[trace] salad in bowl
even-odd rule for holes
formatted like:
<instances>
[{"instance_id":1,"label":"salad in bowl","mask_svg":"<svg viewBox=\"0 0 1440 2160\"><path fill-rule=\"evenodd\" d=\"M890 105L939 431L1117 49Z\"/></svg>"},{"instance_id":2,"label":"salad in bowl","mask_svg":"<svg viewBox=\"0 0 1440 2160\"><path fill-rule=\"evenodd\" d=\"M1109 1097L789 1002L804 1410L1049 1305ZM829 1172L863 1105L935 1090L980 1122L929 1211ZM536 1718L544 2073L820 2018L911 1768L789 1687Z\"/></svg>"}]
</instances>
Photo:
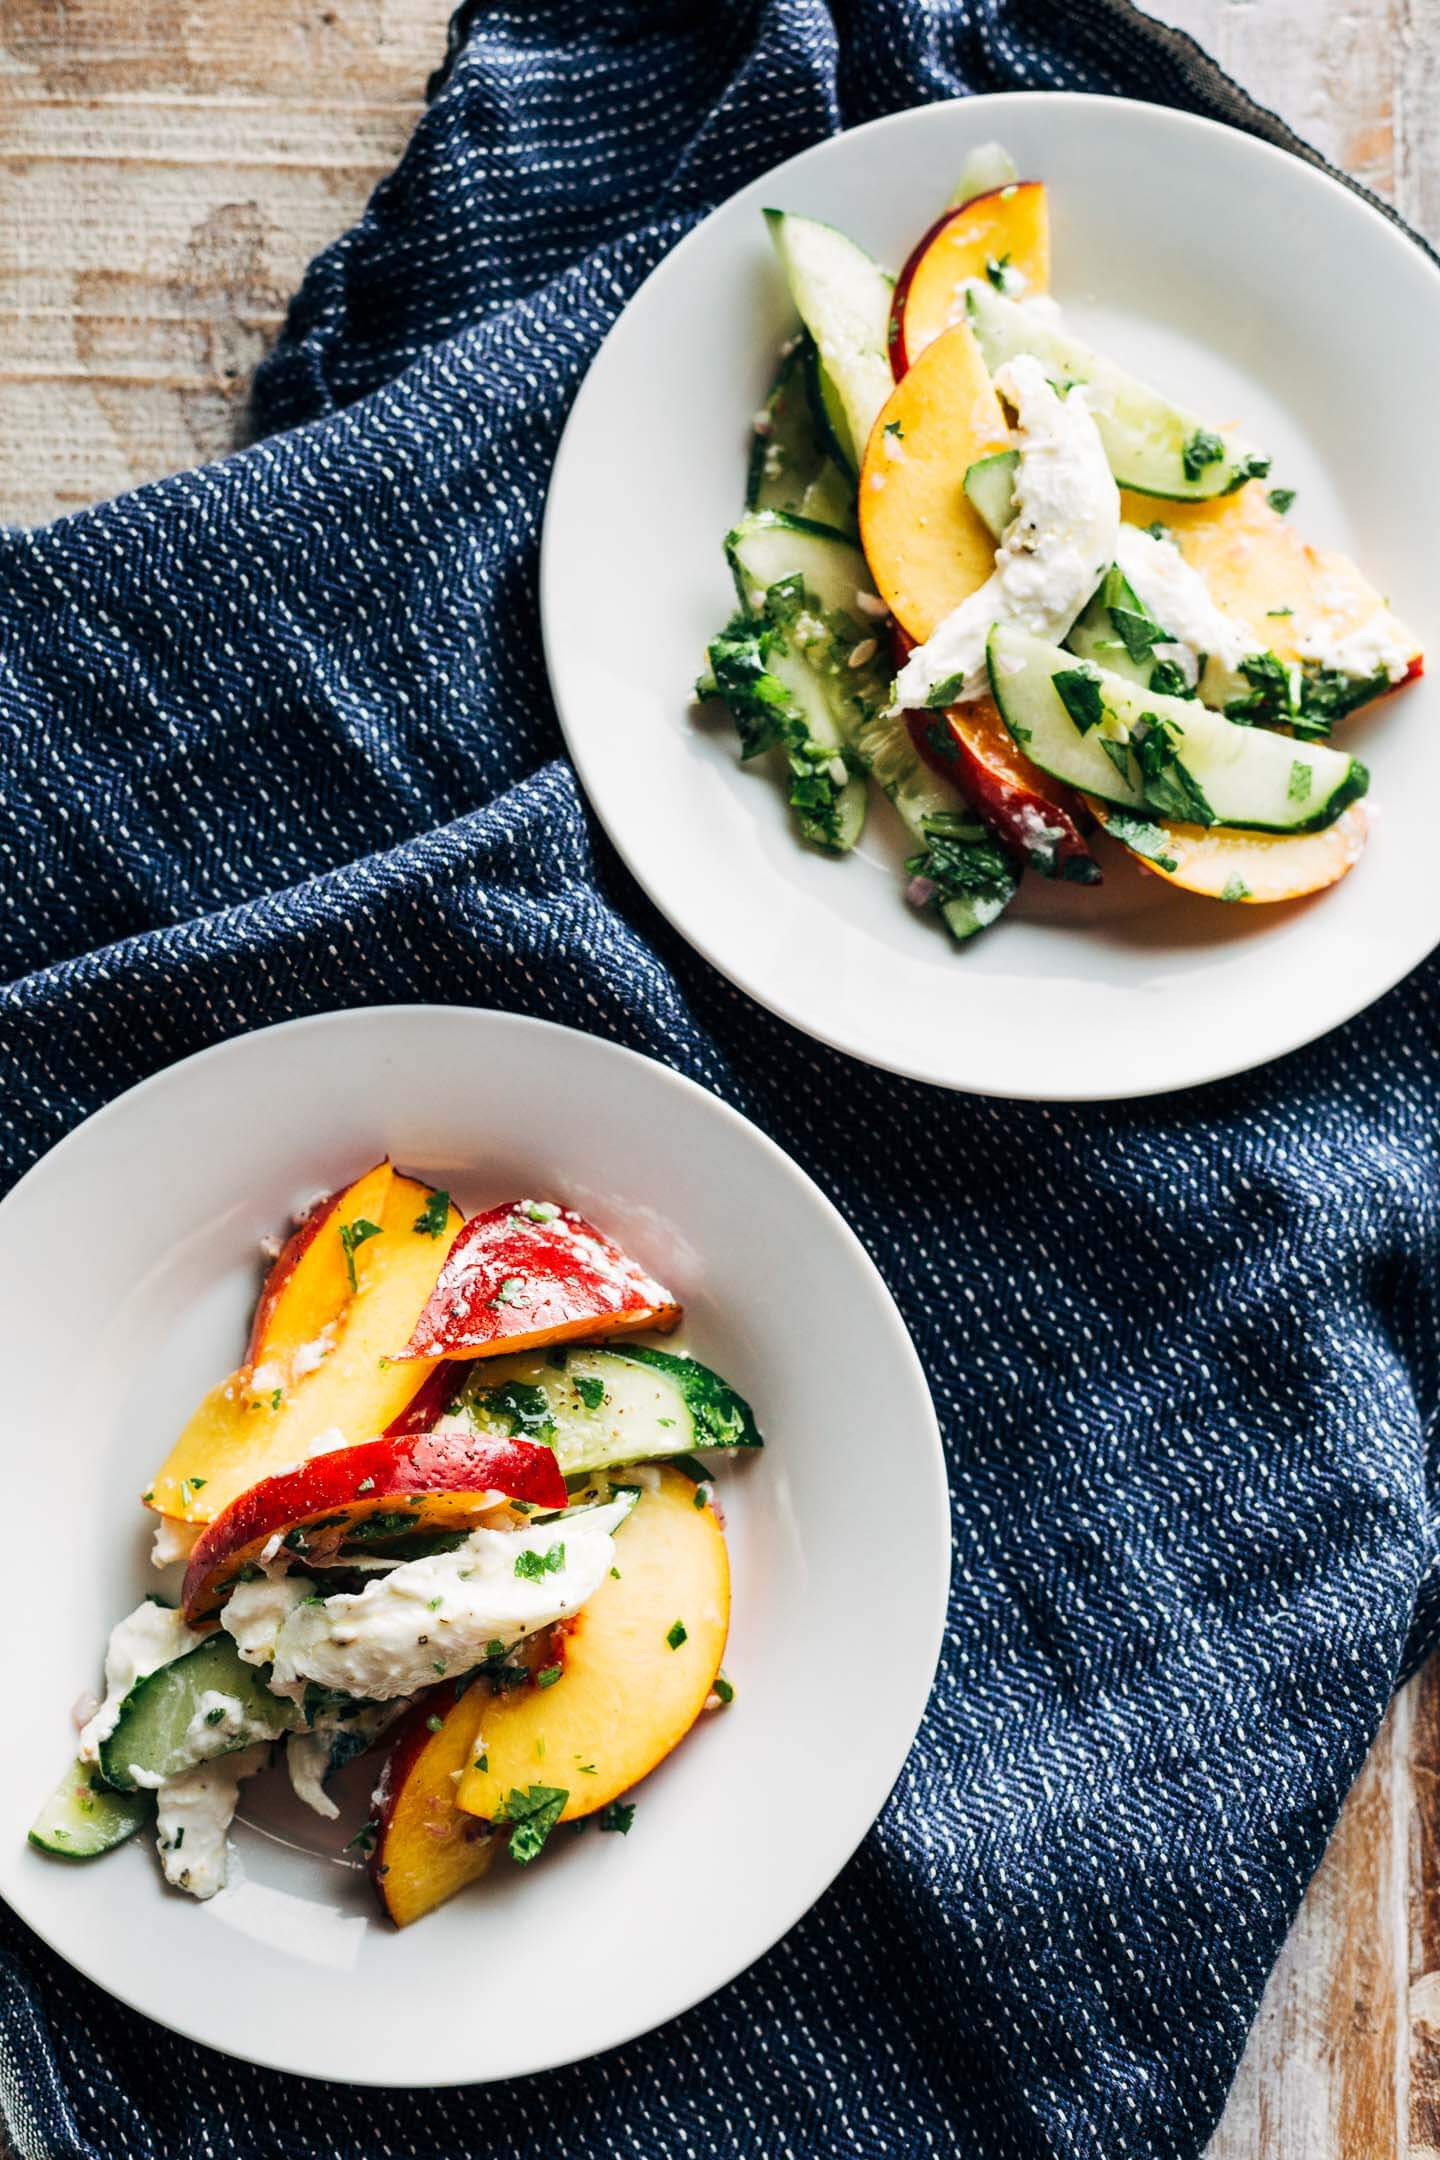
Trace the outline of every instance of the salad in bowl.
<instances>
[{"instance_id":1,"label":"salad in bowl","mask_svg":"<svg viewBox=\"0 0 1440 2160\"><path fill-rule=\"evenodd\" d=\"M282 1776L306 1808L345 1829L331 1783L357 1757L378 1763L369 1810L345 1843L367 1865L383 1912L404 1927L483 1874L500 1851L528 1866L559 1823L628 1831L633 1787L733 1691L723 1671L731 1577L713 1463L762 1444L750 1406L717 1374L673 1345L683 1313L672 1295L600 1229L557 1200L521 1198L472 1214L386 1160L307 1210L283 1243L273 1241L243 1363L206 1394L141 1496L156 1518L152 1558L161 1580L110 1633L102 1693L76 1702L77 1756L30 1830L31 1843L67 1862L95 1858L151 1826L166 1882L200 1900L223 1890L231 1863L228 1836L246 1780Z\"/></svg>"},{"instance_id":2,"label":"salad in bowl","mask_svg":"<svg viewBox=\"0 0 1440 2160\"><path fill-rule=\"evenodd\" d=\"M991 144L970 159L957 191L894 278L833 226L779 209L764 213L798 321L754 424L744 513L723 543L737 595L734 616L711 642L697 692L728 707L742 753L783 785L799 839L833 856L856 847L874 787L891 801L908 835L905 896L964 943L1003 914L1027 874L1071 884L1099 883L1113 847L1171 886L1221 903L1268 904L1317 892L1345 877L1365 848L1367 769L1343 746L1342 721L1421 674L1420 642L1348 558L1306 543L1262 445L1139 378L1073 333L1051 291L1047 189Z\"/></svg>"}]
</instances>

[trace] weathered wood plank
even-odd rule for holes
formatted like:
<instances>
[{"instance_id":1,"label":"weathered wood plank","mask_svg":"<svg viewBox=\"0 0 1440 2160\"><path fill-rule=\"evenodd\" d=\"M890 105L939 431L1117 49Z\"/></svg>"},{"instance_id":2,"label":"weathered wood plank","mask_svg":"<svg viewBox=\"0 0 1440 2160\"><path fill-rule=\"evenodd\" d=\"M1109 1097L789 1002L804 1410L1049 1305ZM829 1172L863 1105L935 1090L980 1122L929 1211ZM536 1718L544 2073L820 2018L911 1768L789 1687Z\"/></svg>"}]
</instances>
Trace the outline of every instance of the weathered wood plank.
<instances>
[{"instance_id":1,"label":"weathered wood plank","mask_svg":"<svg viewBox=\"0 0 1440 2160\"><path fill-rule=\"evenodd\" d=\"M418 116L426 76L442 51L450 0L346 0L345 7L296 8L290 0L145 0L88 0L84 9L56 8L50 0L0 0L0 165L6 209L0 224L0 519L34 523L226 451L242 436L249 380L309 259L356 218L374 184L393 167Z\"/></svg>"},{"instance_id":2,"label":"weathered wood plank","mask_svg":"<svg viewBox=\"0 0 1440 2160\"><path fill-rule=\"evenodd\" d=\"M38 520L228 449L240 427L248 378L310 256L355 218L371 187L394 163L419 111L423 80L441 52L451 0L243 0L88 0L82 9L43 0L0 0L0 166L6 189L0 232L0 518ZM1440 1667L1432 1666L1399 1701L1366 1767L1272 1979L1212 2160L1440 2160ZM1151 0L1335 160L1395 201L1421 229L1440 240L1440 0Z\"/></svg>"}]
</instances>

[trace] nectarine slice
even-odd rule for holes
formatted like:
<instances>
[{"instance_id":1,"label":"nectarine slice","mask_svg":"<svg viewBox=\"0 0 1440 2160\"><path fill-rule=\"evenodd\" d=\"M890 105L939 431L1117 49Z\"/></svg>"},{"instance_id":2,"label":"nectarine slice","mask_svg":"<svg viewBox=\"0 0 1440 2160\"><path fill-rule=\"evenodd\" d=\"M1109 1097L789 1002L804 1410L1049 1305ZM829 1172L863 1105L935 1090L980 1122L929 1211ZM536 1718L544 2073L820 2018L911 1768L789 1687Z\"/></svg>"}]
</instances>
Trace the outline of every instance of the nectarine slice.
<instances>
[{"instance_id":1,"label":"nectarine slice","mask_svg":"<svg viewBox=\"0 0 1440 2160\"><path fill-rule=\"evenodd\" d=\"M1270 507L1263 488L1250 485L1233 494L1197 502L1156 501L1121 492L1122 519L1144 527L1158 515L1188 563L1204 577L1217 608L1246 622L1256 635L1257 649L1273 651L1282 661L1299 660L1312 634L1340 636L1364 623L1384 604L1383 597L1344 554L1307 544L1287 518ZM1421 673L1422 663L1418 642L1407 680Z\"/></svg>"},{"instance_id":2,"label":"nectarine slice","mask_svg":"<svg viewBox=\"0 0 1440 2160\"><path fill-rule=\"evenodd\" d=\"M485 1705L477 1683L458 1701L448 1701L449 1689L430 1690L407 1716L389 1751L377 1789L378 1829L369 1869L382 1908L397 1926L404 1927L419 1919L485 1873L503 1840L456 1805L457 1775L473 1758L475 1731Z\"/></svg>"},{"instance_id":3,"label":"nectarine slice","mask_svg":"<svg viewBox=\"0 0 1440 2160\"><path fill-rule=\"evenodd\" d=\"M927 639L940 622L992 574L995 541L964 492L963 475L975 460L1009 446L1009 428L980 350L967 324L961 323L935 339L908 370L879 414L866 449L859 484L859 520L863 551L877 590L897 622L918 643Z\"/></svg>"},{"instance_id":4,"label":"nectarine slice","mask_svg":"<svg viewBox=\"0 0 1440 2160\"><path fill-rule=\"evenodd\" d=\"M539 1681L493 1698L479 1681L471 1691L481 1696L475 1754L459 1788L460 1806L474 1815L493 1820L512 1789L524 1790L543 1772L544 1783L568 1792L561 1821L590 1815L631 1788L673 1750L701 1712L719 1671L728 1629L730 1589L726 1544L712 1505L696 1506L697 1487L688 1477L668 1467L643 1473L644 1489L630 1517L614 1536L615 1570L561 1632L557 1627L559 1675L549 1686Z\"/></svg>"},{"instance_id":5,"label":"nectarine slice","mask_svg":"<svg viewBox=\"0 0 1440 2160\"><path fill-rule=\"evenodd\" d=\"M966 315L965 286L968 280L990 276L1013 298L1049 290L1050 254L1048 203L1043 182L1015 182L996 188L944 214L927 232L909 257L895 288L890 321L890 351L893 371L898 381L928 345Z\"/></svg>"},{"instance_id":6,"label":"nectarine slice","mask_svg":"<svg viewBox=\"0 0 1440 2160\"><path fill-rule=\"evenodd\" d=\"M238 1497L202 1534L189 1560L181 1602L189 1625L217 1612L239 1575L277 1538L295 1555L315 1562L330 1558L344 1545L377 1536L468 1527L498 1494L549 1510L566 1507L566 1484L552 1449L523 1439L451 1432L375 1440L316 1456L287 1473L265 1479Z\"/></svg>"},{"instance_id":7,"label":"nectarine slice","mask_svg":"<svg viewBox=\"0 0 1440 2160\"><path fill-rule=\"evenodd\" d=\"M272 1385L293 1385L295 1362L323 1356L329 1330L354 1293L349 1277L353 1266L357 1282L373 1256L365 1254L366 1237L356 1241L356 1226L381 1220L396 1174L388 1159L313 1209L288 1239L268 1273L254 1315L246 1363L253 1369L267 1366L275 1376Z\"/></svg>"},{"instance_id":8,"label":"nectarine slice","mask_svg":"<svg viewBox=\"0 0 1440 2160\"><path fill-rule=\"evenodd\" d=\"M1358 860L1366 842L1367 822L1363 804L1353 802L1334 824L1319 832L1279 835L1165 821L1148 822L1131 819L1096 799L1085 799L1098 820L1159 878L1179 888L1208 898L1247 904L1279 903L1318 892L1341 880Z\"/></svg>"},{"instance_id":9,"label":"nectarine slice","mask_svg":"<svg viewBox=\"0 0 1440 2160\"><path fill-rule=\"evenodd\" d=\"M1076 818L1078 802L1071 790L1030 764L1015 744L988 695L941 712L915 711L906 716L911 739L928 764L958 785L992 832L1041 875L1079 883L1099 883L1102 873L1081 833Z\"/></svg>"},{"instance_id":10,"label":"nectarine slice","mask_svg":"<svg viewBox=\"0 0 1440 2160\"><path fill-rule=\"evenodd\" d=\"M310 1457L318 1440L337 1431L360 1442L384 1430L414 1396L427 1368L394 1362L397 1347L405 1342L435 1283L462 1219L452 1206L438 1235L419 1227L435 1199L429 1187L397 1173L392 1175L379 1217L380 1233L352 1244L357 1289L351 1296L347 1269L344 1302L334 1316L333 1336L320 1362L286 1385L277 1380L262 1392L255 1388L255 1369L246 1365L208 1392L145 1493L146 1503L171 1518L203 1523L212 1521L246 1489ZM351 1218L342 1206L331 1214L332 1229L376 1218ZM281 1288L276 1314L288 1293Z\"/></svg>"},{"instance_id":11,"label":"nectarine slice","mask_svg":"<svg viewBox=\"0 0 1440 2160\"><path fill-rule=\"evenodd\" d=\"M401 1356L406 1359L471 1359L567 1341L646 1329L669 1330L679 1323L680 1307L667 1291L598 1229L574 1212L551 1204L518 1200L471 1217L455 1241L439 1279Z\"/></svg>"}]
</instances>

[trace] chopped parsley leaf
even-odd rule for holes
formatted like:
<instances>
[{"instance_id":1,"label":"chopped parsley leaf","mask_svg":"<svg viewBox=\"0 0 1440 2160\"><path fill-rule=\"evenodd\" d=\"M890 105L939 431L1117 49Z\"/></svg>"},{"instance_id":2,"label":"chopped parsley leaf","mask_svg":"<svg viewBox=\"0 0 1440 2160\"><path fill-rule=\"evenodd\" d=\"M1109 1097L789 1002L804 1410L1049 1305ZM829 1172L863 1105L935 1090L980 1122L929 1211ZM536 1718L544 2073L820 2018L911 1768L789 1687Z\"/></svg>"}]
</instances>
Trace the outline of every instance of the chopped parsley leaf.
<instances>
[{"instance_id":1,"label":"chopped parsley leaf","mask_svg":"<svg viewBox=\"0 0 1440 2160\"><path fill-rule=\"evenodd\" d=\"M1082 736L1100 721L1104 710L1099 679L1090 669L1082 666L1059 671L1052 676L1053 685L1066 710Z\"/></svg>"},{"instance_id":2,"label":"chopped parsley leaf","mask_svg":"<svg viewBox=\"0 0 1440 2160\"><path fill-rule=\"evenodd\" d=\"M716 1676L712 1690L722 1705L727 1706L734 1701L735 1691L733 1684L721 1670Z\"/></svg>"},{"instance_id":3,"label":"chopped parsley leaf","mask_svg":"<svg viewBox=\"0 0 1440 2160\"><path fill-rule=\"evenodd\" d=\"M597 1818L599 1831L627 1835L633 1823L637 1804L619 1801L613 1801L600 1811Z\"/></svg>"},{"instance_id":4,"label":"chopped parsley leaf","mask_svg":"<svg viewBox=\"0 0 1440 2160\"><path fill-rule=\"evenodd\" d=\"M535 1682L536 1686L543 1689L551 1687L561 1679L563 1671L562 1665L557 1663L541 1669L535 1676Z\"/></svg>"},{"instance_id":5,"label":"chopped parsley leaf","mask_svg":"<svg viewBox=\"0 0 1440 2160\"><path fill-rule=\"evenodd\" d=\"M427 1729L432 1733L439 1733L443 1727L443 1719L437 1714L431 1714L426 1721Z\"/></svg>"},{"instance_id":6,"label":"chopped parsley leaf","mask_svg":"<svg viewBox=\"0 0 1440 2160\"><path fill-rule=\"evenodd\" d=\"M1250 897L1250 889L1242 877L1233 874L1223 888L1220 895L1221 901L1234 903L1242 901Z\"/></svg>"},{"instance_id":7,"label":"chopped parsley leaf","mask_svg":"<svg viewBox=\"0 0 1440 2160\"><path fill-rule=\"evenodd\" d=\"M520 1865L528 1865L539 1855L559 1818L569 1797L568 1790L532 1784L524 1791L512 1788L496 1810L495 1822L514 1825L508 1843L509 1856Z\"/></svg>"},{"instance_id":8,"label":"chopped parsley leaf","mask_svg":"<svg viewBox=\"0 0 1440 2160\"><path fill-rule=\"evenodd\" d=\"M586 1409L593 1412L602 1406L605 1395L604 1381L597 1376L589 1375L575 1375L573 1383L576 1393Z\"/></svg>"},{"instance_id":9,"label":"chopped parsley leaf","mask_svg":"<svg viewBox=\"0 0 1440 2160\"><path fill-rule=\"evenodd\" d=\"M450 1196L447 1191L438 1189L431 1192L420 1215L415 1218L411 1226L413 1232L433 1239L439 1236L448 1225L450 1206Z\"/></svg>"},{"instance_id":10,"label":"chopped parsley leaf","mask_svg":"<svg viewBox=\"0 0 1440 2160\"><path fill-rule=\"evenodd\" d=\"M1185 477L1192 481L1196 480L1208 466L1224 459L1227 453L1223 437L1199 427L1185 443L1182 450L1182 464Z\"/></svg>"},{"instance_id":11,"label":"chopped parsley leaf","mask_svg":"<svg viewBox=\"0 0 1440 2160\"><path fill-rule=\"evenodd\" d=\"M511 1276L502 1280L494 1295L489 1301L491 1308L518 1302L517 1293L523 1291L523 1277Z\"/></svg>"},{"instance_id":12,"label":"chopped parsley leaf","mask_svg":"<svg viewBox=\"0 0 1440 2160\"><path fill-rule=\"evenodd\" d=\"M1177 860L1166 852L1168 842L1159 825L1122 813L1107 816L1105 829L1133 852L1152 862L1160 869L1172 872L1178 867Z\"/></svg>"},{"instance_id":13,"label":"chopped parsley leaf","mask_svg":"<svg viewBox=\"0 0 1440 2160\"><path fill-rule=\"evenodd\" d=\"M1267 492L1267 503L1277 514L1284 515L1290 510L1296 498L1296 490L1288 488L1274 487Z\"/></svg>"},{"instance_id":14,"label":"chopped parsley leaf","mask_svg":"<svg viewBox=\"0 0 1440 2160\"><path fill-rule=\"evenodd\" d=\"M682 1619L677 1619L667 1632L665 1639L672 1651L678 1650L688 1638L688 1632Z\"/></svg>"},{"instance_id":15,"label":"chopped parsley leaf","mask_svg":"<svg viewBox=\"0 0 1440 2160\"><path fill-rule=\"evenodd\" d=\"M363 1853L371 1853L377 1841L380 1827L379 1817L371 1817L364 1822L345 1846L345 1850L358 1850Z\"/></svg>"},{"instance_id":16,"label":"chopped parsley leaf","mask_svg":"<svg viewBox=\"0 0 1440 2160\"><path fill-rule=\"evenodd\" d=\"M351 1223L340 1223L339 1235L345 1259L348 1278L352 1292L357 1290L358 1286L354 1256L360 1245L372 1238L381 1234L381 1226L365 1218L359 1218Z\"/></svg>"},{"instance_id":17,"label":"chopped parsley leaf","mask_svg":"<svg viewBox=\"0 0 1440 2160\"><path fill-rule=\"evenodd\" d=\"M987 279L996 290L1004 293L1006 286L1006 273L1011 261L1011 251L1007 251L999 257L987 257L985 263L985 272Z\"/></svg>"},{"instance_id":18,"label":"chopped parsley leaf","mask_svg":"<svg viewBox=\"0 0 1440 2160\"><path fill-rule=\"evenodd\" d=\"M897 440L904 440L904 427L898 420L893 420L885 424L884 434Z\"/></svg>"},{"instance_id":19,"label":"chopped parsley leaf","mask_svg":"<svg viewBox=\"0 0 1440 2160\"><path fill-rule=\"evenodd\" d=\"M561 1542L550 1546L543 1554L528 1547L518 1555L514 1564L514 1572L517 1577L533 1581L541 1580L548 1573L557 1573L564 1569L565 1561L565 1544Z\"/></svg>"}]
</instances>

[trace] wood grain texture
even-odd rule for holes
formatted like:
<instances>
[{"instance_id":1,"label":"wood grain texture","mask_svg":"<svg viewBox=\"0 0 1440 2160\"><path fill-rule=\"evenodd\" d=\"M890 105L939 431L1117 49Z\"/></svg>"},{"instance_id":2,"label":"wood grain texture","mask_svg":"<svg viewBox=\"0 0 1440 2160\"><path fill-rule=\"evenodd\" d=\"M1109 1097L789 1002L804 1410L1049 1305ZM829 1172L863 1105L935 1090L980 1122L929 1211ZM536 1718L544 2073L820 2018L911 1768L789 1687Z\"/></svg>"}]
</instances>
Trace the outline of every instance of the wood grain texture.
<instances>
[{"instance_id":1,"label":"wood grain texture","mask_svg":"<svg viewBox=\"0 0 1440 2160\"><path fill-rule=\"evenodd\" d=\"M447 0L0 0L0 519L32 523L230 449L242 435L247 381L310 257L355 219L374 183L395 164L420 108L424 80L443 50ZM1397 1701L1355 1788L1270 1985L1210 2160L1440 2160L1440 1665L1433 1664ZM1152 0L1152 11L1188 29L1260 99L1440 241L1440 0Z\"/></svg>"},{"instance_id":2,"label":"wood grain texture","mask_svg":"<svg viewBox=\"0 0 1440 2160\"><path fill-rule=\"evenodd\" d=\"M396 163L420 110L425 78L442 52L451 0L319 0L0 0L0 519L30 524L232 449L243 434L249 378L311 256L354 221L375 183Z\"/></svg>"}]
</instances>

